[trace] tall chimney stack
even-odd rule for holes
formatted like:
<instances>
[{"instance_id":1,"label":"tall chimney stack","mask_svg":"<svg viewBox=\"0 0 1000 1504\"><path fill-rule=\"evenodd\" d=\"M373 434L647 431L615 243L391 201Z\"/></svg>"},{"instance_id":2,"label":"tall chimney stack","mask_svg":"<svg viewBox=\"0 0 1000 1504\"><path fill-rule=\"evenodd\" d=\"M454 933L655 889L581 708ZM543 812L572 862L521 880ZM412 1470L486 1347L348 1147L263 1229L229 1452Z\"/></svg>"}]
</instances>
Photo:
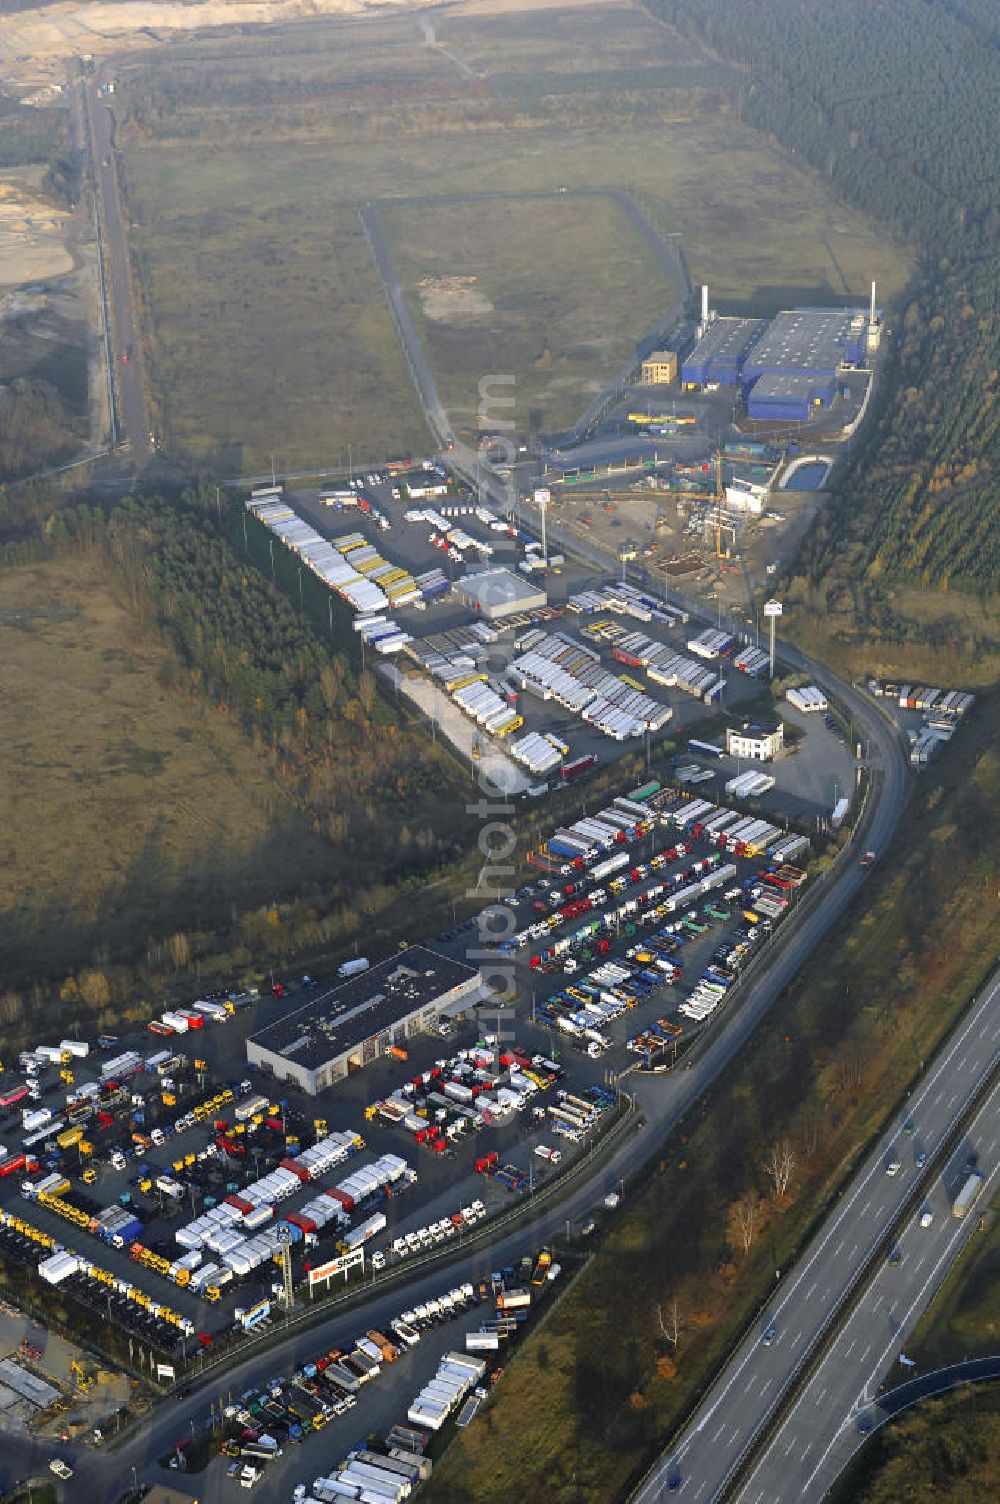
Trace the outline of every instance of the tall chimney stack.
<instances>
[{"instance_id":1,"label":"tall chimney stack","mask_svg":"<svg viewBox=\"0 0 1000 1504\"><path fill-rule=\"evenodd\" d=\"M870 322L874 324L876 317L876 284L874 280L871 285L871 295L870 318Z\"/></svg>"},{"instance_id":2,"label":"tall chimney stack","mask_svg":"<svg viewBox=\"0 0 1000 1504\"><path fill-rule=\"evenodd\" d=\"M702 303L701 320L703 325L707 327L709 320L709 289L707 284L703 284L701 289L702 295Z\"/></svg>"}]
</instances>

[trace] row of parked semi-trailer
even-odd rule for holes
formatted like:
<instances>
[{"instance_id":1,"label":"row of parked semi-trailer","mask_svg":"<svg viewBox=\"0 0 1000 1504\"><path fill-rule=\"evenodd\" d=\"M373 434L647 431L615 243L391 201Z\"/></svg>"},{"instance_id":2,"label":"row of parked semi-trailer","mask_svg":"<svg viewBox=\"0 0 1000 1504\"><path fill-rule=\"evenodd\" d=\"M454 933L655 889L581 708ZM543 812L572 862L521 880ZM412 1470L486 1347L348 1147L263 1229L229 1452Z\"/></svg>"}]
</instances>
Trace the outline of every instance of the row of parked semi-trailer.
<instances>
[{"instance_id":1,"label":"row of parked semi-trailer","mask_svg":"<svg viewBox=\"0 0 1000 1504\"><path fill-rule=\"evenodd\" d=\"M485 674L469 674L450 692L454 703L489 734L502 738L519 729L523 724L523 718L505 698L490 686Z\"/></svg>"},{"instance_id":2,"label":"row of parked semi-trailer","mask_svg":"<svg viewBox=\"0 0 1000 1504\"><path fill-rule=\"evenodd\" d=\"M829 711L829 703L825 694L816 685L806 685L791 688L787 691L785 697L789 704L802 713L810 714Z\"/></svg>"},{"instance_id":3,"label":"row of parked semi-trailer","mask_svg":"<svg viewBox=\"0 0 1000 1504\"><path fill-rule=\"evenodd\" d=\"M370 1329L344 1346L318 1355L298 1369L287 1382L271 1380L264 1395L248 1391L228 1417L247 1428L223 1447L232 1457L264 1460L280 1454L279 1442L287 1435L298 1441L362 1399L365 1386L378 1378L384 1365L394 1363L408 1350L417 1346L424 1331L455 1318L487 1297L489 1286L464 1283L401 1313L386 1327L391 1336ZM309 1497L322 1501L376 1497L381 1501L407 1497L413 1486L430 1476L432 1463L423 1454L428 1438L426 1432L395 1424L384 1438L384 1452L359 1442L331 1473L315 1480ZM451 1353L442 1360L447 1377L454 1363L463 1363L477 1379L486 1372L482 1360ZM428 1429L437 1429L455 1405L441 1406L420 1405ZM453 1387L440 1384L441 1365L422 1393L425 1400L439 1400ZM276 1421L277 1435L270 1437L266 1453L261 1454L254 1428ZM493 1276L494 1293L507 1275L514 1276L512 1270ZM293 1494L297 1501L307 1498L306 1485L298 1485Z\"/></svg>"},{"instance_id":4,"label":"row of parked semi-trailer","mask_svg":"<svg viewBox=\"0 0 1000 1504\"><path fill-rule=\"evenodd\" d=\"M676 860L682 860L689 848L682 844L656 852L650 859L616 875L605 885L573 898L544 919L536 920L504 944L513 951L580 919L583 924L554 938L531 957L529 964L538 970L563 957L585 962L608 952L615 938L638 924L648 925L678 914L713 890L730 884L738 873L735 865L723 862L721 853L714 852L669 875L665 870Z\"/></svg>"},{"instance_id":5,"label":"row of parked semi-trailer","mask_svg":"<svg viewBox=\"0 0 1000 1504\"><path fill-rule=\"evenodd\" d=\"M507 750L513 758L527 768L537 777L542 777L555 771L563 761L564 753L551 737L543 733L529 732L523 736L515 739L508 744ZM547 784L540 791L547 792ZM597 759L591 759L591 767Z\"/></svg>"},{"instance_id":6,"label":"row of parked semi-trailer","mask_svg":"<svg viewBox=\"0 0 1000 1504\"><path fill-rule=\"evenodd\" d=\"M253 493L246 504L248 510L304 564L325 585L349 603L356 612L368 614L388 608L395 609L422 599L421 591L409 572L382 557L361 533L347 534L332 540L325 539L309 524L301 518L284 498L280 486Z\"/></svg>"},{"instance_id":7,"label":"row of parked semi-trailer","mask_svg":"<svg viewBox=\"0 0 1000 1504\"><path fill-rule=\"evenodd\" d=\"M373 1204L412 1173L404 1160L395 1155L383 1155L370 1166L359 1167L333 1187L321 1188L318 1178L356 1153L364 1143L356 1134L331 1134L298 1156L286 1158L274 1171L234 1193L173 1233L181 1249L212 1255L215 1261L210 1277L218 1284L221 1279L243 1278L273 1258L283 1245L303 1242L312 1246L324 1229L331 1228L336 1233L338 1252L351 1252L384 1230L388 1222L383 1212L376 1212L352 1227L354 1211ZM301 1207L286 1212L270 1226L280 1204L306 1189L316 1191Z\"/></svg>"},{"instance_id":8,"label":"row of parked semi-trailer","mask_svg":"<svg viewBox=\"0 0 1000 1504\"><path fill-rule=\"evenodd\" d=\"M100 1264L13 1211L0 1209L0 1248L5 1258L13 1258L33 1269L45 1283L59 1286L100 1309L103 1316L111 1312L116 1322L141 1334L163 1350L171 1351L182 1339L195 1334L193 1323L164 1302L156 1301L132 1282L103 1268Z\"/></svg>"},{"instance_id":9,"label":"row of parked semi-trailer","mask_svg":"<svg viewBox=\"0 0 1000 1504\"><path fill-rule=\"evenodd\" d=\"M709 840L722 849L742 857L766 856L778 862L790 862L808 853L809 841L805 836L783 832L771 822L755 817L744 816L723 806L689 795L662 791L656 798L656 813L664 823L690 834L692 838Z\"/></svg>"},{"instance_id":10,"label":"row of parked semi-trailer","mask_svg":"<svg viewBox=\"0 0 1000 1504\"><path fill-rule=\"evenodd\" d=\"M873 680L869 680L867 688L875 695L893 700L900 709L918 710L948 717L963 717L974 705L974 696L958 690L944 691L933 687Z\"/></svg>"},{"instance_id":11,"label":"row of parked semi-trailer","mask_svg":"<svg viewBox=\"0 0 1000 1504\"><path fill-rule=\"evenodd\" d=\"M596 589L579 592L569 597L566 610L574 614L587 616L608 611L620 616L628 616L644 622L653 621L667 627L679 627L687 624L689 617L687 611L678 606L670 605L648 592L643 591L625 581L614 581Z\"/></svg>"},{"instance_id":12,"label":"row of parked semi-trailer","mask_svg":"<svg viewBox=\"0 0 1000 1504\"><path fill-rule=\"evenodd\" d=\"M672 709L607 671L595 650L559 631L550 634L535 628L520 641L520 652L507 669L507 677L521 690L528 691L543 701L553 700L611 738L621 741L661 730L671 719Z\"/></svg>"},{"instance_id":13,"label":"row of parked semi-trailer","mask_svg":"<svg viewBox=\"0 0 1000 1504\"><path fill-rule=\"evenodd\" d=\"M653 682L669 688L677 688L709 704L716 702L724 693L726 682L717 669L707 669L702 662L681 655L672 645L660 642L639 631L628 631L614 622L600 620L583 628L585 635L612 644L612 657L630 667L642 667Z\"/></svg>"}]
</instances>

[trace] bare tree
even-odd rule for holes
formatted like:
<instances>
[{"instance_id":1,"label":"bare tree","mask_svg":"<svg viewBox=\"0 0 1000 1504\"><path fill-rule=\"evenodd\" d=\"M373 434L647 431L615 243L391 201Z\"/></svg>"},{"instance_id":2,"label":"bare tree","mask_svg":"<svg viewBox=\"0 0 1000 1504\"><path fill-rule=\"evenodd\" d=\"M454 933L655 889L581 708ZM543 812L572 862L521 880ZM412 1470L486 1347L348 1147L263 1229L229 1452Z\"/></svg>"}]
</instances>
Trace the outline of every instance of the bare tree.
<instances>
[{"instance_id":1,"label":"bare tree","mask_svg":"<svg viewBox=\"0 0 1000 1504\"><path fill-rule=\"evenodd\" d=\"M791 1142L787 1137L775 1142L764 1162L764 1168L774 1187L774 1199L779 1199L785 1195L795 1171L797 1164L795 1152Z\"/></svg>"},{"instance_id":2,"label":"bare tree","mask_svg":"<svg viewBox=\"0 0 1000 1504\"><path fill-rule=\"evenodd\" d=\"M730 1209L729 1241L732 1245L740 1248L745 1255L749 1254L755 1238L763 1203L756 1191L750 1191L736 1201Z\"/></svg>"},{"instance_id":3,"label":"bare tree","mask_svg":"<svg viewBox=\"0 0 1000 1504\"><path fill-rule=\"evenodd\" d=\"M656 1307L659 1328L663 1337L676 1350L683 1325L678 1298L672 1296L665 1313L658 1303Z\"/></svg>"}]
</instances>

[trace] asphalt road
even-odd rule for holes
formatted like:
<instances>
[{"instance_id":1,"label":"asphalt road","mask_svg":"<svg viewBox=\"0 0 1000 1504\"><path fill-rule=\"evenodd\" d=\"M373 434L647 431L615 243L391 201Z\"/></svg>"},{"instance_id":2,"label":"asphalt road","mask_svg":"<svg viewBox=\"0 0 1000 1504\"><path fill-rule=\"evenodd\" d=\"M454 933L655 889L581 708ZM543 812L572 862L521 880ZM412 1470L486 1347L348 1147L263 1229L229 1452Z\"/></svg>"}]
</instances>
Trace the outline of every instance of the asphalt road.
<instances>
[{"instance_id":1,"label":"asphalt road","mask_svg":"<svg viewBox=\"0 0 1000 1504\"><path fill-rule=\"evenodd\" d=\"M874 1428L883 1416L882 1407L869 1398L892 1371L905 1372L898 1355L905 1354L906 1340L967 1242L979 1226L978 1208L959 1221L950 1214L954 1195L966 1177L969 1153L976 1152L987 1176L980 1197L984 1205L1000 1177L997 1149L1000 1138L1000 1089L996 1087L940 1175L935 1177L895 1245L902 1262L899 1267L882 1262L872 1284L866 1289L738 1497L740 1504L766 1504L775 1499L795 1499L807 1504L818 1504L863 1442L869 1425ZM920 1213L927 1209L935 1219L929 1228L920 1227Z\"/></svg>"},{"instance_id":2,"label":"asphalt road","mask_svg":"<svg viewBox=\"0 0 1000 1504\"><path fill-rule=\"evenodd\" d=\"M99 79L88 76L83 84L89 120L93 177L100 204L101 249L111 313L111 344L117 383L119 424L131 446L132 457L137 467L142 468L150 458L149 425L141 377L141 359L133 315L128 240L119 189L113 146L114 118L102 93Z\"/></svg>"},{"instance_id":3,"label":"asphalt road","mask_svg":"<svg viewBox=\"0 0 1000 1504\"><path fill-rule=\"evenodd\" d=\"M693 1504L709 1504L722 1496L740 1462L847 1297L856 1276L922 1180L916 1156L935 1154L997 1062L1000 1024L1000 974L977 1001L947 1047L907 1102L907 1112L894 1122L865 1161L836 1208L763 1310L760 1322L741 1343L682 1434L633 1497L636 1504L654 1504L671 1489ZM936 1220L931 1229L918 1229L905 1239L909 1258L876 1281L877 1295L865 1295L849 1325L844 1349L835 1343L833 1361L820 1364L821 1381L793 1409L794 1431L781 1433L764 1458L769 1471L742 1498L749 1501L814 1497L801 1493L824 1448L809 1428L822 1429L826 1394L838 1425L865 1385L875 1382L898 1351L900 1342L967 1233L949 1215L950 1198L961 1183L961 1166L976 1143L969 1141L926 1190ZM992 1094L992 1117L984 1111L976 1122L984 1157L997 1142L999 1091ZM765 1346L761 1337L769 1323L775 1327L773 1342ZM895 1158L902 1164L898 1174L887 1175L887 1165ZM913 1121L913 1135L902 1131L906 1117ZM851 1364L844 1364L852 1337Z\"/></svg>"}]
</instances>

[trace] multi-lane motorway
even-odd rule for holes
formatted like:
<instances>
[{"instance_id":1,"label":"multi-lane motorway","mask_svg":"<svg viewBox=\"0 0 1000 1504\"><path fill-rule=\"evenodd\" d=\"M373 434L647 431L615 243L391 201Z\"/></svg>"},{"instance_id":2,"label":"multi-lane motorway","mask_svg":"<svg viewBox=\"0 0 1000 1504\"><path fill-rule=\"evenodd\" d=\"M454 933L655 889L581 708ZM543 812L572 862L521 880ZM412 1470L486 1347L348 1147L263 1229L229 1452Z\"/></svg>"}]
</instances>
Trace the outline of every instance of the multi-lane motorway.
<instances>
[{"instance_id":1,"label":"multi-lane motorway","mask_svg":"<svg viewBox=\"0 0 1000 1504\"><path fill-rule=\"evenodd\" d=\"M896 1241L889 1260L882 1261L870 1286L866 1289L738 1496L740 1504L767 1504L774 1499L793 1499L806 1504L818 1504L880 1417L880 1406L872 1398L878 1385L896 1368L910 1333L980 1221L976 1209L959 1221L950 1214L955 1193L966 1176L969 1153L977 1153L984 1172L982 1206L1000 1178L1000 1085L994 1089L940 1174L936 1175ZM930 1226L921 1226L921 1214L933 1215Z\"/></svg>"},{"instance_id":2,"label":"multi-lane motorway","mask_svg":"<svg viewBox=\"0 0 1000 1504\"><path fill-rule=\"evenodd\" d=\"M1000 1024L1000 978L991 981L895 1121L865 1161L830 1217L775 1292L681 1435L661 1459L635 1495L636 1504L652 1504L669 1490L693 1504L708 1504L724 1496L742 1462L851 1292L859 1271L879 1251L889 1229L918 1189L924 1194L918 1209L934 1211L930 1228L909 1225L899 1244L903 1263L887 1265L853 1311L842 1340L838 1338L740 1497L744 1504L760 1504L761 1500L819 1498L837 1468L836 1436L856 1401L872 1388L898 1353L903 1339L956 1254L972 1222L954 1223L948 1209L971 1149L988 1157L998 1142L997 1091L977 1117L975 1129L942 1169L934 1158L972 1100L997 1068Z\"/></svg>"}]
</instances>

